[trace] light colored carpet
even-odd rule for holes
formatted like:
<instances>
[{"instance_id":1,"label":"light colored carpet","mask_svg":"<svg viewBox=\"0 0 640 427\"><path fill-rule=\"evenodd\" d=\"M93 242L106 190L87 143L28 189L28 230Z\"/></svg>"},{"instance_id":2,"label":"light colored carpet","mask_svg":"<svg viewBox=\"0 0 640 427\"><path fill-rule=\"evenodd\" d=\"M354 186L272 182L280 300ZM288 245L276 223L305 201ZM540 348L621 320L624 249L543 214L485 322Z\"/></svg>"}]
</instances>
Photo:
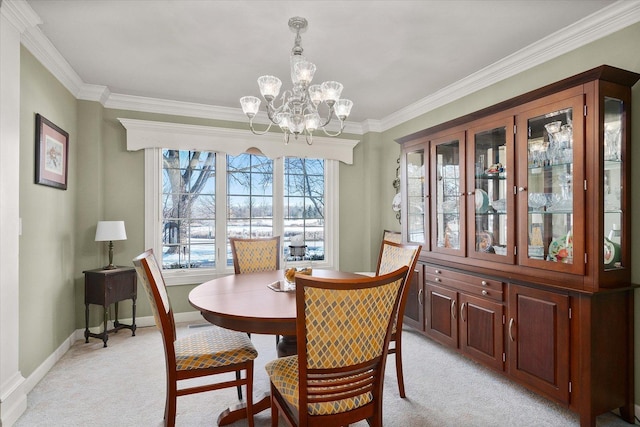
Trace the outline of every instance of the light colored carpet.
<instances>
[{"instance_id":1,"label":"light colored carpet","mask_svg":"<svg viewBox=\"0 0 640 427\"><path fill-rule=\"evenodd\" d=\"M160 334L155 327L138 328L135 338L126 330L110 335L107 348L102 348L102 341L92 338L88 344L78 340L28 396L28 409L16 423L15 427L60 426L110 426L154 427L162 425L165 394L165 376L164 353ZM393 356L389 358L386 372L384 398L384 424L388 427L472 426L579 426L577 415L550 402L407 328L403 333L405 380L407 399L401 399L398 394ZM176 426L215 426L219 412L238 402L235 387L223 390L178 397ZM255 369L255 396L268 391L268 381L263 365L276 356L274 336L252 335L252 339L259 351ZM597 425L601 427L631 426L611 413L598 416ZM255 417L257 427L270 426L270 412L264 411ZM179 337L200 330L194 325L178 324ZM246 419L232 425L247 426ZM366 426L366 422L359 422L356 427Z\"/></svg>"}]
</instances>

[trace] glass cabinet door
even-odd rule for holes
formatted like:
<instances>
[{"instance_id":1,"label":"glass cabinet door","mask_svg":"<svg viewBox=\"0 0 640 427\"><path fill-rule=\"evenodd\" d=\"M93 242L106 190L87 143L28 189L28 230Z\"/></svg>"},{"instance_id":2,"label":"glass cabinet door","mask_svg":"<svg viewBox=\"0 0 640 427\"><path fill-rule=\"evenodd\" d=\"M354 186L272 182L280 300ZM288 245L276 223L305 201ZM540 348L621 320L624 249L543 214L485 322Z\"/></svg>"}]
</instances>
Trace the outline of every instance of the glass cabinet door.
<instances>
[{"instance_id":1,"label":"glass cabinet door","mask_svg":"<svg viewBox=\"0 0 640 427\"><path fill-rule=\"evenodd\" d=\"M605 234L604 239L604 254L603 261L605 270L620 269L624 267L622 260L622 238L625 234L624 226L625 222L623 204L623 185L624 179L623 156L623 135L624 103L620 98L604 97L603 151L604 167L603 185L604 191L603 197L604 227Z\"/></svg>"},{"instance_id":2,"label":"glass cabinet door","mask_svg":"<svg viewBox=\"0 0 640 427\"><path fill-rule=\"evenodd\" d=\"M469 170L474 172L468 174L467 194L468 240L468 256L476 258L487 259L510 263L514 262L514 193L514 121L513 116L484 124L479 127L472 127L467 133L469 139L467 156L469 160L468 165Z\"/></svg>"},{"instance_id":3,"label":"glass cabinet door","mask_svg":"<svg viewBox=\"0 0 640 427\"><path fill-rule=\"evenodd\" d=\"M454 254L464 256L466 247L465 234L465 180L464 159L465 153L464 132L431 141L432 182L434 186L431 191L431 198L433 217L432 222L431 243L432 251Z\"/></svg>"},{"instance_id":4,"label":"glass cabinet door","mask_svg":"<svg viewBox=\"0 0 640 427\"><path fill-rule=\"evenodd\" d=\"M405 157L406 185L405 189L407 212L406 219L407 241L413 243L418 243L424 245L426 237L425 222L426 217L425 210L427 206L425 203L425 153L423 148L415 151L406 152Z\"/></svg>"},{"instance_id":5,"label":"glass cabinet door","mask_svg":"<svg viewBox=\"0 0 640 427\"><path fill-rule=\"evenodd\" d=\"M583 124L584 120L582 96L573 98L533 110L518 116L518 137L523 143L518 146L526 149L526 154L519 153L520 169L518 188L519 224L518 259L520 264L553 270L583 274L585 261L584 240L584 189L584 168Z\"/></svg>"}]
</instances>

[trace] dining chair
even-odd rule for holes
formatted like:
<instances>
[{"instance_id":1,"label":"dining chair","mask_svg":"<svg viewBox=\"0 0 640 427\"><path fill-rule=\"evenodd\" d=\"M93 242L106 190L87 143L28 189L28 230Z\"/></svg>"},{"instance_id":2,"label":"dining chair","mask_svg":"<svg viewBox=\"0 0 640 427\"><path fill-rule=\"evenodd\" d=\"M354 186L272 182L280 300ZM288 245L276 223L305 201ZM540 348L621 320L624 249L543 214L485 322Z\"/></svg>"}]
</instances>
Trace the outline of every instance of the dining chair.
<instances>
[{"instance_id":1,"label":"dining chair","mask_svg":"<svg viewBox=\"0 0 640 427\"><path fill-rule=\"evenodd\" d=\"M229 238L232 252L234 268L236 274L277 270L280 268L280 236L266 238L254 238L250 239L234 238Z\"/></svg>"},{"instance_id":2,"label":"dining chair","mask_svg":"<svg viewBox=\"0 0 640 427\"><path fill-rule=\"evenodd\" d=\"M421 245L395 243L391 241L383 240L381 247L376 270L376 275L381 275L391 272L404 265L409 267L407 274L405 287L393 322L390 342L390 346L388 354L395 354L396 371L398 384L399 394L402 399L406 397L403 374L402 353L402 328L404 313L410 285L415 269L421 249Z\"/></svg>"},{"instance_id":3,"label":"dining chair","mask_svg":"<svg viewBox=\"0 0 640 427\"><path fill-rule=\"evenodd\" d=\"M389 241L397 243L402 243L402 236L401 232L393 231L385 229L384 231L383 229L383 236L382 240L385 241Z\"/></svg>"},{"instance_id":4,"label":"dining chair","mask_svg":"<svg viewBox=\"0 0 640 427\"><path fill-rule=\"evenodd\" d=\"M164 424L171 427L175 425L177 398L179 396L237 386L246 385L246 409L249 426L253 426L253 394L252 390L254 361L258 354L249 337L245 334L213 326L200 332L179 338L176 335L175 321L163 276L152 250L150 249L132 260L139 278L148 296L155 320L156 325L162 334L166 361L166 395ZM219 382L185 386L182 381L224 373L245 371L245 378L237 375L235 380L225 380Z\"/></svg>"},{"instance_id":5,"label":"dining chair","mask_svg":"<svg viewBox=\"0 0 640 427\"><path fill-rule=\"evenodd\" d=\"M232 254L235 274L240 274L257 272L278 270L280 267L280 235L268 238L252 238L248 239L238 238L229 238ZM240 388L238 388L238 397L242 400L242 393ZM277 347L280 338L277 334L275 337Z\"/></svg>"},{"instance_id":6,"label":"dining chair","mask_svg":"<svg viewBox=\"0 0 640 427\"><path fill-rule=\"evenodd\" d=\"M388 274L375 277L364 276L350 279L335 279L296 275L296 317L297 355L281 358L269 362L264 366L270 379L271 397L271 426L277 427L281 413L291 426L344 426L362 420L367 420L371 426L382 426L382 399L385 363L393 317L397 309L406 279L408 267L404 266Z\"/></svg>"}]
</instances>

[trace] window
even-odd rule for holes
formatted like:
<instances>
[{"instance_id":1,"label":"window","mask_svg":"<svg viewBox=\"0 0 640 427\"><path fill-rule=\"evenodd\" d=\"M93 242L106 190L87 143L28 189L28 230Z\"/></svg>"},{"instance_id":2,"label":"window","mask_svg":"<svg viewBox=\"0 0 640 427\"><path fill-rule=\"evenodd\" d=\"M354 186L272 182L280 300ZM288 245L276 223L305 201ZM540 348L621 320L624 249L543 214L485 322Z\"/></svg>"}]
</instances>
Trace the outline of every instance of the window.
<instances>
[{"instance_id":1,"label":"window","mask_svg":"<svg viewBox=\"0 0 640 427\"><path fill-rule=\"evenodd\" d=\"M228 237L264 237L281 234L285 257L292 235L302 235L316 266L337 268L337 244L338 193L337 188L338 162L333 160L286 157L272 160L260 154L227 155L213 152L166 149L147 149L145 157L147 218L155 218L152 224L145 224L147 247L152 247L162 266L167 284L184 284L199 283L219 275L233 273L231 249L228 243Z\"/></svg>"},{"instance_id":2,"label":"window","mask_svg":"<svg viewBox=\"0 0 640 427\"><path fill-rule=\"evenodd\" d=\"M227 237L244 238L259 238L270 237L274 235L273 205L274 201L273 184L274 180L273 171L273 161L263 156L251 154L242 154L238 156L227 156L227 212L226 219ZM227 247L227 265L233 265L231 249Z\"/></svg>"},{"instance_id":3,"label":"window","mask_svg":"<svg viewBox=\"0 0 640 427\"><path fill-rule=\"evenodd\" d=\"M216 153L210 152L175 150L162 150L162 203L161 207L162 217L162 252L156 252L164 269L199 268L215 268L215 165Z\"/></svg>"},{"instance_id":4,"label":"window","mask_svg":"<svg viewBox=\"0 0 640 427\"><path fill-rule=\"evenodd\" d=\"M319 159L285 158L284 181L285 179L284 198L284 254L288 257L291 237L295 235L304 235L304 241L307 246L307 253L313 261L324 260L325 192L325 160Z\"/></svg>"}]
</instances>

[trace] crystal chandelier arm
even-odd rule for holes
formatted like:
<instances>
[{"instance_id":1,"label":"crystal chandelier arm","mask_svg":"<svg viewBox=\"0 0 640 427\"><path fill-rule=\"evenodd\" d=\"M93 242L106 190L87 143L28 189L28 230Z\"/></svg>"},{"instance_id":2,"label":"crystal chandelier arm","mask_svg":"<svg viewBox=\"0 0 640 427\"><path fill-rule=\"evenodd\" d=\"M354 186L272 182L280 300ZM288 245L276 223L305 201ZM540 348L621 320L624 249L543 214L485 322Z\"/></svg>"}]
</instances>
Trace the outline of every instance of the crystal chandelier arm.
<instances>
[{"instance_id":1,"label":"crystal chandelier arm","mask_svg":"<svg viewBox=\"0 0 640 427\"><path fill-rule=\"evenodd\" d=\"M341 120L338 117L338 119L340 122L340 130L333 134L326 130L327 129L323 126L321 126L321 127L323 131L327 136L334 137L339 136L343 131L345 126L345 122Z\"/></svg>"},{"instance_id":2,"label":"crystal chandelier arm","mask_svg":"<svg viewBox=\"0 0 640 427\"><path fill-rule=\"evenodd\" d=\"M253 123L253 118L251 118L249 122L250 129L253 134L258 135L262 135L266 134L274 123L275 122L271 121L270 122L267 127L264 131L259 131L255 130Z\"/></svg>"}]
</instances>

